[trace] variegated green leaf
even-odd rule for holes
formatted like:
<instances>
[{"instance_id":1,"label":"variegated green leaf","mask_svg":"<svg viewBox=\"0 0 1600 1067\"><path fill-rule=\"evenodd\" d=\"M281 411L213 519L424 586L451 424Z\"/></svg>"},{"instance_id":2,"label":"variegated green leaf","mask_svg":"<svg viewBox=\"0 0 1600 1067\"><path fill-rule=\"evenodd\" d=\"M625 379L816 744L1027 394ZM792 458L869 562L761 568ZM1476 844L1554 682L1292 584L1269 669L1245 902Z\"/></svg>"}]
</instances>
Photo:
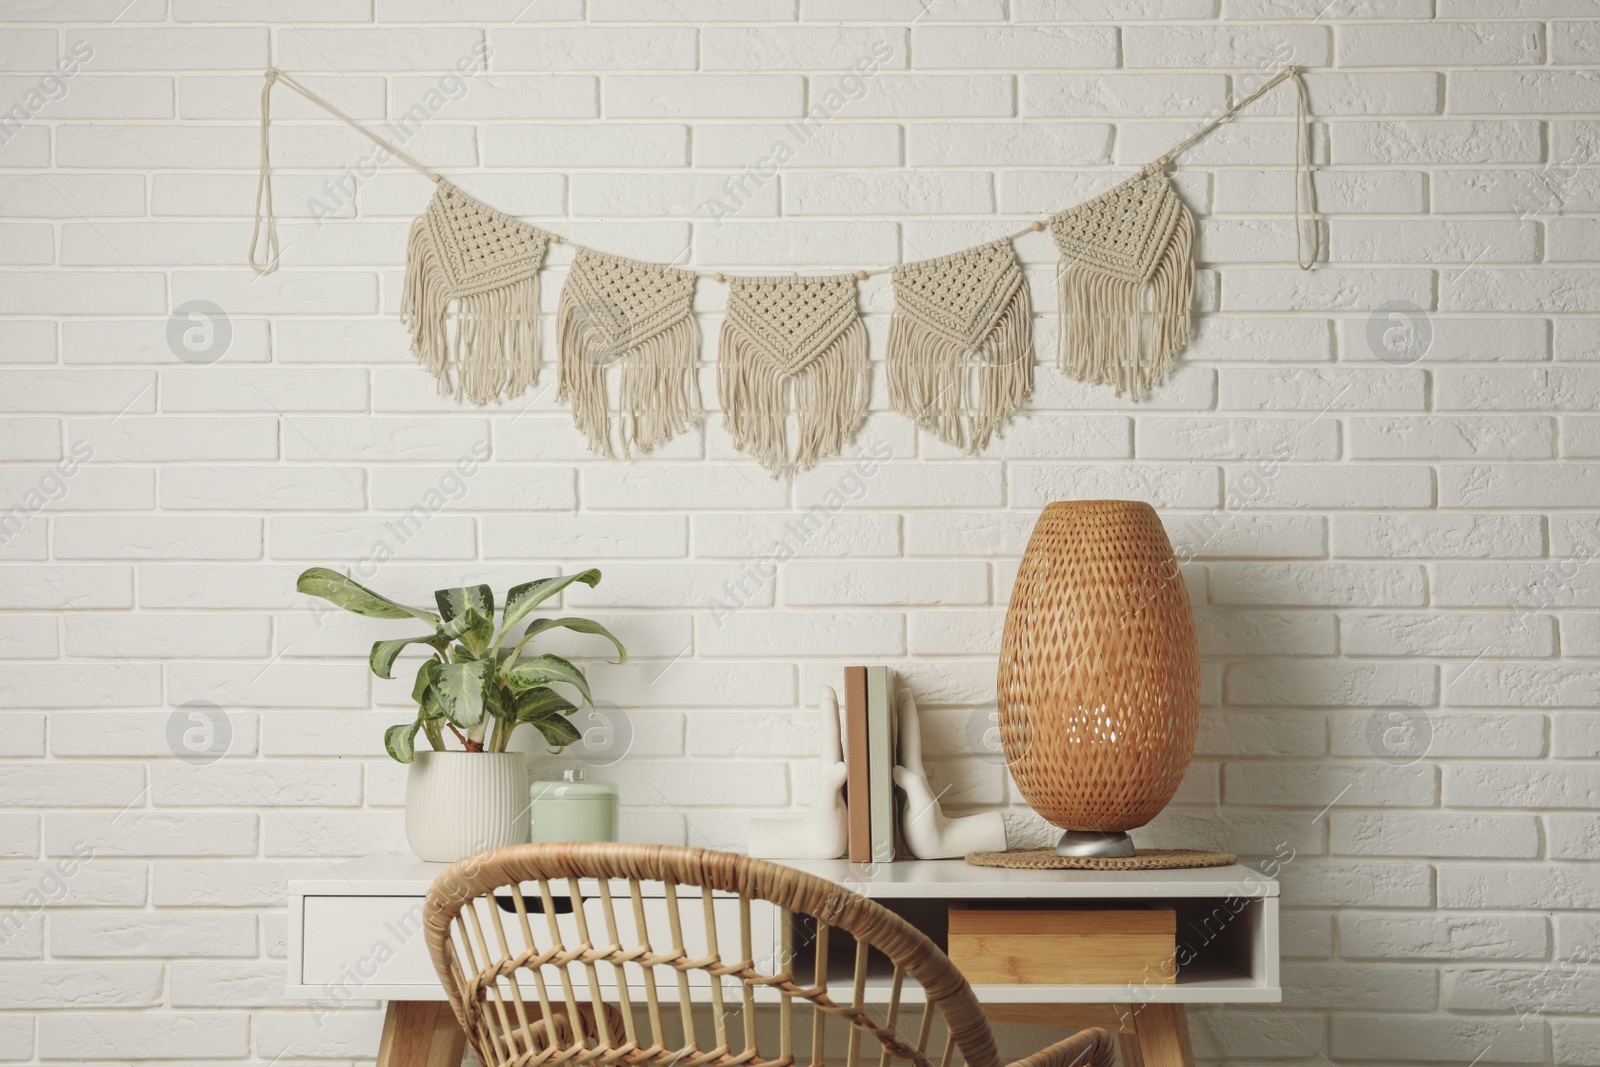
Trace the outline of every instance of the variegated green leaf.
<instances>
[{"instance_id":1,"label":"variegated green leaf","mask_svg":"<svg viewBox=\"0 0 1600 1067\"><path fill-rule=\"evenodd\" d=\"M488 648L494 633L494 598L492 590L486 584L459 588L436 590L435 597L451 634L471 650L473 658L477 658Z\"/></svg>"},{"instance_id":2,"label":"variegated green leaf","mask_svg":"<svg viewBox=\"0 0 1600 1067\"><path fill-rule=\"evenodd\" d=\"M400 763L412 763L415 753L415 738L423 723L423 719L420 715L411 723L394 725L387 729L384 736L385 749L391 757Z\"/></svg>"},{"instance_id":3,"label":"variegated green leaf","mask_svg":"<svg viewBox=\"0 0 1600 1067\"><path fill-rule=\"evenodd\" d=\"M535 619L527 628L517 647L518 652L532 638L551 629L564 628L578 632L600 635L609 640L615 647L620 657L614 662L618 664L626 662L626 650L620 641L605 627L596 621L579 617L563 617L554 619Z\"/></svg>"},{"instance_id":4,"label":"variegated green leaf","mask_svg":"<svg viewBox=\"0 0 1600 1067\"><path fill-rule=\"evenodd\" d=\"M514 587L507 594L502 630L508 631L535 608L549 598L556 595L573 583L580 582L594 588L601 579L601 573L598 569L590 568L576 574L542 579Z\"/></svg>"},{"instance_id":5,"label":"variegated green leaf","mask_svg":"<svg viewBox=\"0 0 1600 1067\"><path fill-rule=\"evenodd\" d=\"M412 644L428 644L437 648L441 637L437 634L374 642L369 657L369 665L374 674L381 678L388 679L392 678L392 668L398 656L405 647Z\"/></svg>"},{"instance_id":6,"label":"variegated green leaf","mask_svg":"<svg viewBox=\"0 0 1600 1067\"><path fill-rule=\"evenodd\" d=\"M587 681L582 671L570 662L558 656L547 654L522 662L505 674L506 683L514 690L525 690L553 683L570 684L579 691L585 701L592 703L592 698Z\"/></svg>"},{"instance_id":7,"label":"variegated green leaf","mask_svg":"<svg viewBox=\"0 0 1600 1067\"><path fill-rule=\"evenodd\" d=\"M517 693L514 700L514 709L517 721L521 723L530 723L554 715L568 715L579 708L548 687L542 686L537 688Z\"/></svg>"},{"instance_id":8,"label":"variegated green leaf","mask_svg":"<svg viewBox=\"0 0 1600 1067\"><path fill-rule=\"evenodd\" d=\"M434 595L441 614L446 621L457 619L466 615L468 611L476 611L480 616L492 617L494 613L494 595L491 587L485 584L471 586L437 590Z\"/></svg>"},{"instance_id":9,"label":"variegated green leaf","mask_svg":"<svg viewBox=\"0 0 1600 1067\"><path fill-rule=\"evenodd\" d=\"M302 572L295 585L299 592L325 599L339 607L363 616L388 619L419 618L437 627L440 619L431 612L411 608L391 600L361 585L347 576L327 568L315 567Z\"/></svg>"},{"instance_id":10,"label":"variegated green leaf","mask_svg":"<svg viewBox=\"0 0 1600 1067\"><path fill-rule=\"evenodd\" d=\"M489 661L474 661L430 664L429 693L436 699L446 718L460 728L469 729L483 721L485 713L484 685L492 665Z\"/></svg>"},{"instance_id":11,"label":"variegated green leaf","mask_svg":"<svg viewBox=\"0 0 1600 1067\"><path fill-rule=\"evenodd\" d=\"M492 616L482 614L474 609L469 609L465 616L468 623L467 630L461 635L460 640L473 650L474 658L478 658L488 651L494 636L494 622Z\"/></svg>"},{"instance_id":12,"label":"variegated green leaf","mask_svg":"<svg viewBox=\"0 0 1600 1067\"><path fill-rule=\"evenodd\" d=\"M532 721L532 725L543 735L547 743L553 750L558 751L580 740L582 735L569 720L559 715L554 715Z\"/></svg>"},{"instance_id":13,"label":"variegated green leaf","mask_svg":"<svg viewBox=\"0 0 1600 1067\"><path fill-rule=\"evenodd\" d=\"M440 702L430 687L425 689L419 703L419 711L423 719L432 721L445 720L447 716Z\"/></svg>"},{"instance_id":14,"label":"variegated green leaf","mask_svg":"<svg viewBox=\"0 0 1600 1067\"><path fill-rule=\"evenodd\" d=\"M425 696L431 679L430 664L438 660L430 660L422 663L419 667L415 679L411 699L420 706L424 703Z\"/></svg>"}]
</instances>

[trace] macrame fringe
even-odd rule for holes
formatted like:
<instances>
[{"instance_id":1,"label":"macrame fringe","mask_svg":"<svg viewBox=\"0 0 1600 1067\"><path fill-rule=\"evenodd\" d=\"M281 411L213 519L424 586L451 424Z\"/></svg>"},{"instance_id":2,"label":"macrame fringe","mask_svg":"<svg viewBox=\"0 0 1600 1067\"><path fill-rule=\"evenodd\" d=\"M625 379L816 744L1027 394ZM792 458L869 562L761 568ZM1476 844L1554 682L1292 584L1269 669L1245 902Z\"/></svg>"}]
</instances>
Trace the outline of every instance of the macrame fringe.
<instances>
[{"instance_id":1,"label":"macrame fringe","mask_svg":"<svg viewBox=\"0 0 1600 1067\"><path fill-rule=\"evenodd\" d=\"M1176 358L1191 336L1194 224L1188 211L1179 211L1172 235L1146 282L1110 276L1086 264L1064 261L1059 277L1060 351L1061 370L1081 380L1114 387L1117 394L1140 400L1171 371Z\"/></svg>"},{"instance_id":2,"label":"macrame fringe","mask_svg":"<svg viewBox=\"0 0 1600 1067\"><path fill-rule=\"evenodd\" d=\"M763 347L726 319L720 333L718 360L718 394L725 412L724 424L739 449L752 455L775 476L810 469L821 458L839 454L866 415L868 396L868 334L857 317L798 373L788 373L774 364ZM788 456L784 383L792 383L798 437L792 459Z\"/></svg>"},{"instance_id":3,"label":"macrame fringe","mask_svg":"<svg viewBox=\"0 0 1600 1067\"><path fill-rule=\"evenodd\" d=\"M1026 283L1018 285L993 325L976 347L956 340L897 305L892 319L887 351L889 404L946 443L973 453L987 446L996 430L1018 410L1030 394L1033 382L1033 354L1028 290ZM976 386L976 403L968 402Z\"/></svg>"},{"instance_id":4,"label":"macrame fringe","mask_svg":"<svg viewBox=\"0 0 1600 1067\"><path fill-rule=\"evenodd\" d=\"M537 273L479 292L454 298L423 215L411 226L401 308L402 322L411 329L413 354L438 380L440 393L481 405L519 394L531 386L538 377L538 315L540 295Z\"/></svg>"},{"instance_id":5,"label":"macrame fringe","mask_svg":"<svg viewBox=\"0 0 1600 1067\"><path fill-rule=\"evenodd\" d=\"M622 453L647 452L691 426L694 412L694 366L699 347L699 332L693 316L683 318L635 345L619 351L608 330L594 320L588 304L574 296L570 287L564 287L557 310L557 344L560 362L558 399L571 400L575 425L588 439L592 450L613 456L612 417L608 400L607 377L610 367L620 363L618 416Z\"/></svg>"}]
</instances>

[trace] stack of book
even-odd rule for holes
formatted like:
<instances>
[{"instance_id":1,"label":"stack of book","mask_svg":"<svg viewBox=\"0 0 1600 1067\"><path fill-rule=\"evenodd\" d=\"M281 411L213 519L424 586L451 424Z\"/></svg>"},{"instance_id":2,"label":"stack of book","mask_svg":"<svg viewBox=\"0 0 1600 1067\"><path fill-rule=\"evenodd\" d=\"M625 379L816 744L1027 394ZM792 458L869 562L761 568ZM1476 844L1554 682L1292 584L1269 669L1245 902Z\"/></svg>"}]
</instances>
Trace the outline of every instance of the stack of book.
<instances>
[{"instance_id":1,"label":"stack of book","mask_svg":"<svg viewBox=\"0 0 1600 1067\"><path fill-rule=\"evenodd\" d=\"M855 863L895 861L897 853L898 822L893 771L896 764L897 732L893 701L893 672L886 666L854 666L845 668L844 744L847 769L846 792L849 832L849 860Z\"/></svg>"}]
</instances>

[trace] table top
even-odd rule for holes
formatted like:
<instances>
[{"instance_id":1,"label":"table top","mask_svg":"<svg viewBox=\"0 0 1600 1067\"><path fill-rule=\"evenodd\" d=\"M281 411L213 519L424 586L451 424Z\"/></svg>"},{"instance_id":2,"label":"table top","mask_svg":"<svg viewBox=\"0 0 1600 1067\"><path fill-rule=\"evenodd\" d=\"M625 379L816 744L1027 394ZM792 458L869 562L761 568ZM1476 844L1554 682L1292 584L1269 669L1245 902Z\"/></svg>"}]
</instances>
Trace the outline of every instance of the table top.
<instances>
[{"instance_id":1,"label":"table top","mask_svg":"<svg viewBox=\"0 0 1600 1067\"><path fill-rule=\"evenodd\" d=\"M927 908L911 901L998 900L1165 900L1203 924L1220 923L1198 958L1180 969L1177 983L1168 985L1007 984L974 987L985 1003L1121 1003L1133 997L1151 1002L1268 1004L1279 1002L1278 883L1245 865L1198 869L1109 872L1072 870L1032 871L974 867L959 859L857 865L842 860L788 860L786 864L900 908ZM423 862L409 855L370 856L329 867L322 878L290 881L288 995L291 1000L325 1000L339 962L369 955L372 944L394 938L393 926L415 921L420 900L447 864ZM444 997L421 936L404 941L378 975L360 987L365 999L428 1000ZM886 1003L896 995L887 976L869 977L866 999ZM599 892L589 880L582 880L579 890L587 896ZM763 1004L777 994L761 988L755 996Z\"/></svg>"},{"instance_id":2,"label":"table top","mask_svg":"<svg viewBox=\"0 0 1600 1067\"><path fill-rule=\"evenodd\" d=\"M910 859L880 864L853 864L843 859L774 861L847 886L869 898L1004 899L1174 898L1277 897L1280 890L1275 880L1245 865L1174 870L1101 871L1069 870L1019 870L971 866L961 859L925 860ZM423 896L431 883L449 864L425 862L409 855L368 856L334 866L327 877L292 881L290 891L295 895Z\"/></svg>"}]
</instances>

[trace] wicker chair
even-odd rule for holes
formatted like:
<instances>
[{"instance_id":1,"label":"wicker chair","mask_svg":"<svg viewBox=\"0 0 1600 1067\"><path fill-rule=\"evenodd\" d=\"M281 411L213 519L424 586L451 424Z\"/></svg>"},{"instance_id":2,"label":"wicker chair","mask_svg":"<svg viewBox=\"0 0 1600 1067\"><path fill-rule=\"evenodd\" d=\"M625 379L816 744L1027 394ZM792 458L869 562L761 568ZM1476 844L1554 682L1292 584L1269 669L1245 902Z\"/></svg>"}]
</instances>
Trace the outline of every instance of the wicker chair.
<instances>
[{"instance_id":1,"label":"wicker chair","mask_svg":"<svg viewBox=\"0 0 1600 1067\"><path fill-rule=\"evenodd\" d=\"M614 844L545 844L510 846L461 860L436 879L427 899L424 918L428 946L457 1018L484 1067L521 1067L573 1063L635 1067L823 1067L829 1017L843 1022L846 1067L860 1067L864 1034L875 1044L878 1067L900 1058L919 1066L1002 1067L988 1021L966 980L943 952L906 920L843 886L784 866L735 854L696 849ZM1010 1067L1110 1067L1112 1035L1092 1028L1049 1046ZM777 1006L776 1056L758 1049L756 1003ZM853 976L844 1003L829 995L829 957ZM753 938L753 909L760 907L777 942L769 952ZM710 1026L695 1020L694 1002L709 1008ZM907 978L921 988L922 998L905 988ZM676 1013L664 1001L676 992ZM652 887L648 910L642 882Z\"/></svg>"}]
</instances>

